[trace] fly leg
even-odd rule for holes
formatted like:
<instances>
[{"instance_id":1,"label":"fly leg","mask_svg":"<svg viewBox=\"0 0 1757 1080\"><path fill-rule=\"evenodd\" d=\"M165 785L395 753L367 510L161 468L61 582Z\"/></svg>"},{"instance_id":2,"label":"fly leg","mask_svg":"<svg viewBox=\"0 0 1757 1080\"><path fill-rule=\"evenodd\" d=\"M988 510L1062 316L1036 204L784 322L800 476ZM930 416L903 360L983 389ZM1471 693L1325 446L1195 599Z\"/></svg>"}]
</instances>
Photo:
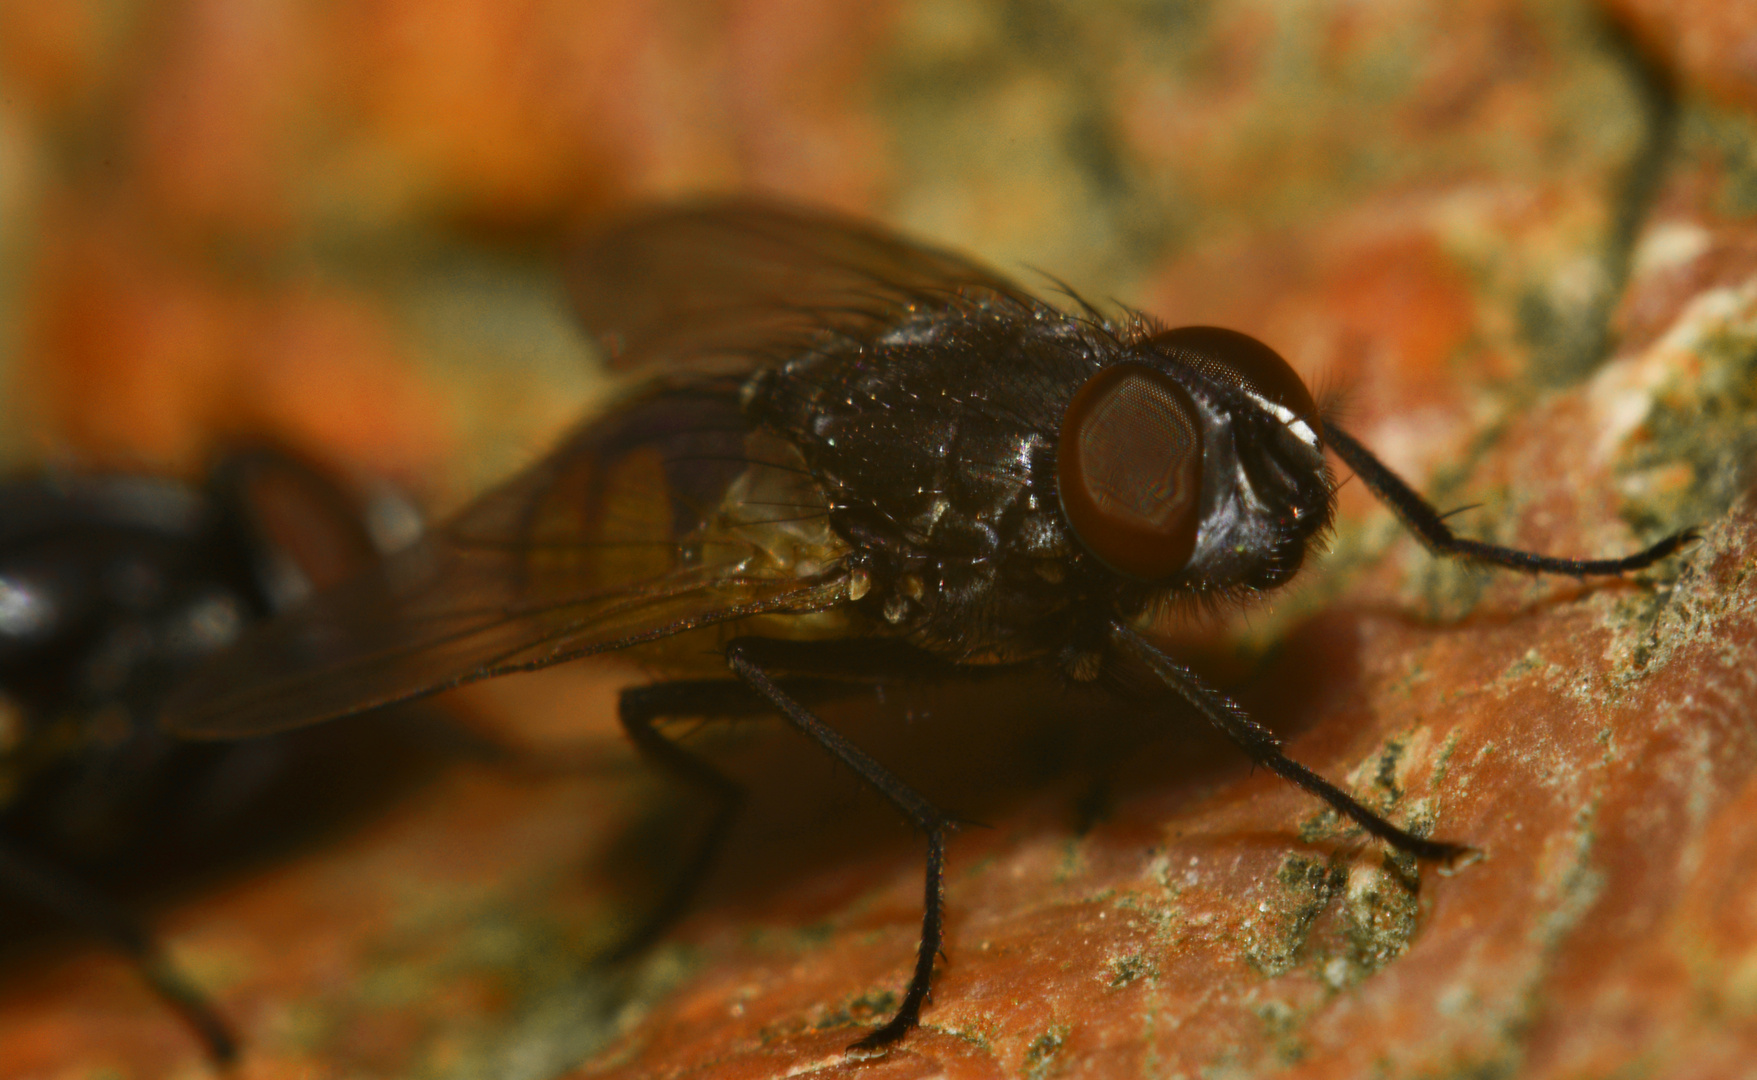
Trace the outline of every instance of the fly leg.
<instances>
[{"instance_id":1,"label":"fly leg","mask_svg":"<svg viewBox=\"0 0 1757 1080\"><path fill-rule=\"evenodd\" d=\"M1321 799L1386 844L1419 858L1453 866L1473 861L1480 853L1468 846L1420 837L1391 823L1318 774L1284 754L1278 739L1246 714L1234 701L1207 686L1196 674L1171 659L1128 626L1119 622L1111 625L1112 639L1122 651L1148 667L1161 682L1194 708L1257 763Z\"/></svg>"},{"instance_id":2,"label":"fly leg","mask_svg":"<svg viewBox=\"0 0 1757 1080\"><path fill-rule=\"evenodd\" d=\"M1640 552L1614 559L1584 559L1558 558L1490 544L1456 536L1435 509L1354 438L1328 420L1324 426L1324 441L1432 552L1530 573L1549 573L1577 577L1617 575L1644 568L1672 554L1700 536L1694 527L1672 534Z\"/></svg>"},{"instance_id":3,"label":"fly leg","mask_svg":"<svg viewBox=\"0 0 1757 1080\"><path fill-rule=\"evenodd\" d=\"M788 644L758 639L737 639L726 650L727 663L740 680L795 727L868 783L927 836L924 913L916 964L900 1007L887 1023L851 1045L849 1051L876 1051L895 1043L919 1022L920 1009L929 993L934 962L941 949L943 926L943 877L945 837L954 820L817 717L773 680L760 663L765 654L785 653Z\"/></svg>"},{"instance_id":4,"label":"fly leg","mask_svg":"<svg viewBox=\"0 0 1757 1080\"><path fill-rule=\"evenodd\" d=\"M41 865L5 843L0 843L0 889L62 918L128 956L152 992L176 1012L195 1033L216 1065L227 1066L237 1059L237 1043L226 1023L190 982L164 956L147 930L126 912L100 894L54 870Z\"/></svg>"},{"instance_id":5,"label":"fly leg","mask_svg":"<svg viewBox=\"0 0 1757 1080\"><path fill-rule=\"evenodd\" d=\"M728 719L772 714L773 706L742 683L726 679L709 680L681 680L628 688L619 697L619 719L628 737L642 757L680 781L707 796L712 805L712 816L668 888L650 912L606 957L612 960L625 959L645 949L683 914L725 840L745 798L743 788L703 759L660 733L654 722L671 716ZM831 696L834 691L851 689L819 680L802 680L788 684L798 692L813 696Z\"/></svg>"}]
</instances>

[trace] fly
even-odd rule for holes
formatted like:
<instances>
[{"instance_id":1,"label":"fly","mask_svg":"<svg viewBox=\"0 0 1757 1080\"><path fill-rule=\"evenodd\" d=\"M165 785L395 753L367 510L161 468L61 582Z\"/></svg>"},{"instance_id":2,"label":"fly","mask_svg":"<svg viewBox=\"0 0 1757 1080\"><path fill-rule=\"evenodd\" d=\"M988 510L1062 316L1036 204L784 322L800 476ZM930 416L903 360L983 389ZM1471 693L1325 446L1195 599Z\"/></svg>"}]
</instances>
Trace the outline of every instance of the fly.
<instances>
[{"instance_id":1,"label":"fly","mask_svg":"<svg viewBox=\"0 0 1757 1080\"><path fill-rule=\"evenodd\" d=\"M571 253L570 288L584 322L639 387L577 429L552 453L362 579L259 631L184 687L167 714L176 732L210 739L249 736L356 713L480 679L625 649L674 677L623 692L619 719L642 755L711 798L718 810L680 879L630 944L648 941L679 913L740 802L733 782L658 731L660 719L777 713L892 803L926 838L925 907L916 964L896 1014L849 1049L873 1053L916 1027L942 941L944 843L956 819L824 723L809 703L888 679L938 681L1043 664L1087 684L1126 667L1150 674L1166 701L1192 707L1257 762L1308 791L1396 850L1446 865L1472 856L1472 848L1407 832L1283 753L1274 736L1146 636L1156 616L1179 603L1247 602L1290 581L1333 520L1336 489L1323 455L1329 448L1435 553L1532 573L1618 575L1654 564L1696 536L1685 530L1627 558L1554 558L1468 540L1320 408L1292 369L1269 347L1241 333L1210 327L1165 328L1136 313L1112 319L1087 305L1066 313L980 265L841 217L762 203L724 202L650 212L588 238Z\"/></svg>"},{"instance_id":2,"label":"fly","mask_svg":"<svg viewBox=\"0 0 1757 1080\"><path fill-rule=\"evenodd\" d=\"M411 772L413 740L379 723L353 731L299 732L250 744L196 746L161 732L156 712L166 693L193 665L316 585L336 582L372 562L378 554L353 498L325 473L287 454L265 449L235 452L223 461L205 489L149 475L52 473L0 482L0 898L9 928L41 929L20 907L65 923L129 956L154 992L187 1021L217 1063L234 1058L237 1044L225 1020L171 963L121 895L163 885L179 872L204 871L294 838L312 821L312 790L324 791L319 811L333 812L356 772L379 793L388 777Z\"/></svg>"}]
</instances>

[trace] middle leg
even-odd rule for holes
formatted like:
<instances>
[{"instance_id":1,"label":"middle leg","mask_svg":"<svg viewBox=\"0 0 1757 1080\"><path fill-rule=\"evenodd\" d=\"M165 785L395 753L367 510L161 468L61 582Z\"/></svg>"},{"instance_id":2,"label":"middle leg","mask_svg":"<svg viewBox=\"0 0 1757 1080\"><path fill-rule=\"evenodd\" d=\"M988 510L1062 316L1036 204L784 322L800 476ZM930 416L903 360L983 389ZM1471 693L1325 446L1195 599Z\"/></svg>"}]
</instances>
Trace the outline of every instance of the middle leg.
<instances>
[{"instance_id":1,"label":"middle leg","mask_svg":"<svg viewBox=\"0 0 1757 1080\"><path fill-rule=\"evenodd\" d=\"M815 715L768 674L756 658L774 647L773 643L760 639L742 639L732 642L726 650L727 663L742 682L794 726L854 772L908 818L927 838L924 909L921 935L915 967L898 1010L888 1022L849 1046L851 1052L878 1051L896 1042L919 1023L920 1010L930 992L934 962L941 950L943 931L943 877L945 837L955 820Z\"/></svg>"}]
</instances>

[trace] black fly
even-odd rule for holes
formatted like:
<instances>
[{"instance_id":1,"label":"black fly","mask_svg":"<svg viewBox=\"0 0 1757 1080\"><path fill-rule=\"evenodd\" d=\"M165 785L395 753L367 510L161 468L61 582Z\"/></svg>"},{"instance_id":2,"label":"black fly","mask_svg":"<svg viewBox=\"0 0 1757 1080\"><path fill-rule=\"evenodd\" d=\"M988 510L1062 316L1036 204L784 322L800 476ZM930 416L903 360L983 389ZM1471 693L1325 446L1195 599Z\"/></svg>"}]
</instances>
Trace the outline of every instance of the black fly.
<instances>
[{"instance_id":1,"label":"black fly","mask_svg":"<svg viewBox=\"0 0 1757 1080\"><path fill-rule=\"evenodd\" d=\"M1425 860L1458 861L1470 848L1411 834L1288 757L1265 729L1149 641L1154 616L1180 601L1247 600L1290 580L1333 519L1335 489L1322 453L1327 446L1436 553L1529 572L1610 576L1652 565L1692 538L1686 531L1620 560L1557 559L1456 538L1435 511L1320 409L1299 379L1273 350L1237 332L1057 310L987 268L838 217L760 204L725 203L655 212L596 235L577 248L569 270L579 312L638 388L572 433L555 452L368 576L256 634L185 687L168 714L177 732L217 738L262 734L433 693L466 682L621 648L681 677L624 692L620 719L640 752L714 799L719 811L688 867L699 874L740 800L736 785L656 729L661 718L778 713L881 793L927 837L925 913L916 965L897 1014L850 1049L881 1049L916 1025L941 945L943 843L954 819L820 720L804 701L840 679L851 693L881 678L944 679L1019 664L1052 665L1081 683L1123 666L1144 669L1261 764L1309 791L1389 845ZM680 884L637 939L657 932L686 899Z\"/></svg>"},{"instance_id":2,"label":"black fly","mask_svg":"<svg viewBox=\"0 0 1757 1080\"><path fill-rule=\"evenodd\" d=\"M354 499L324 473L282 452L264 448L231 454L203 490L158 477L121 474L47 474L0 483L0 906L10 933L41 930L44 916L106 941L132 958L153 990L190 1023L216 1062L233 1058L236 1044L224 1021L169 962L120 896L163 889L167 878L198 874L297 838L349 800L348 774L365 769L376 793L413 765L410 740L378 723L351 733L300 732L253 743L202 746L173 739L156 722L163 697L195 664L316 585L333 584L378 557ZM353 801L376 797L356 782Z\"/></svg>"}]
</instances>

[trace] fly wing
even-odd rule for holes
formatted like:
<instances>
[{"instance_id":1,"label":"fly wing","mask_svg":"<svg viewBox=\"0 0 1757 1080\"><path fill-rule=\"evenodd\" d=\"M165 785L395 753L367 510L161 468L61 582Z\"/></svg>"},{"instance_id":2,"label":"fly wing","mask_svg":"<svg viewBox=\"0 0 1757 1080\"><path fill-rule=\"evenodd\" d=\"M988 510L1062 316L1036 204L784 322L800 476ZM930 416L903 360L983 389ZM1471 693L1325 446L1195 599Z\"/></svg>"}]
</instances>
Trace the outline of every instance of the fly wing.
<instances>
[{"instance_id":1,"label":"fly wing","mask_svg":"<svg viewBox=\"0 0 1757 1080\"><path fill-rule=\"evenodd\" d=\"M1001 298L1029 306L1036 303L1029 293L986 267L835 214L746 200L703 203L653 212L624 221L587 238L571 253L567 269L570 292L583 323L604 345L612 367L626 372L655 368L717 373L744 372L786 360L823 333L866 339L918 311Z\"/></svg>"},{"instance_id":2,"label":"fly wing","mask_svg":"<svg viewBox=\"0 0 1757 1080\"><path fill-rule=\"evenodd\" d=\"M668 390L649 394L580 429L549 457L466 508L458 517L368 573L248 635L183 685L165 708L165 723L181 735L220 738L268 733L423 696L467 682L651 641L695 628L758 614L822 611L846 596L840 544L828 529L822 492L798 464L791 446L746 426L732 397L708 391Z\"/></svg>"}]
</instances>

